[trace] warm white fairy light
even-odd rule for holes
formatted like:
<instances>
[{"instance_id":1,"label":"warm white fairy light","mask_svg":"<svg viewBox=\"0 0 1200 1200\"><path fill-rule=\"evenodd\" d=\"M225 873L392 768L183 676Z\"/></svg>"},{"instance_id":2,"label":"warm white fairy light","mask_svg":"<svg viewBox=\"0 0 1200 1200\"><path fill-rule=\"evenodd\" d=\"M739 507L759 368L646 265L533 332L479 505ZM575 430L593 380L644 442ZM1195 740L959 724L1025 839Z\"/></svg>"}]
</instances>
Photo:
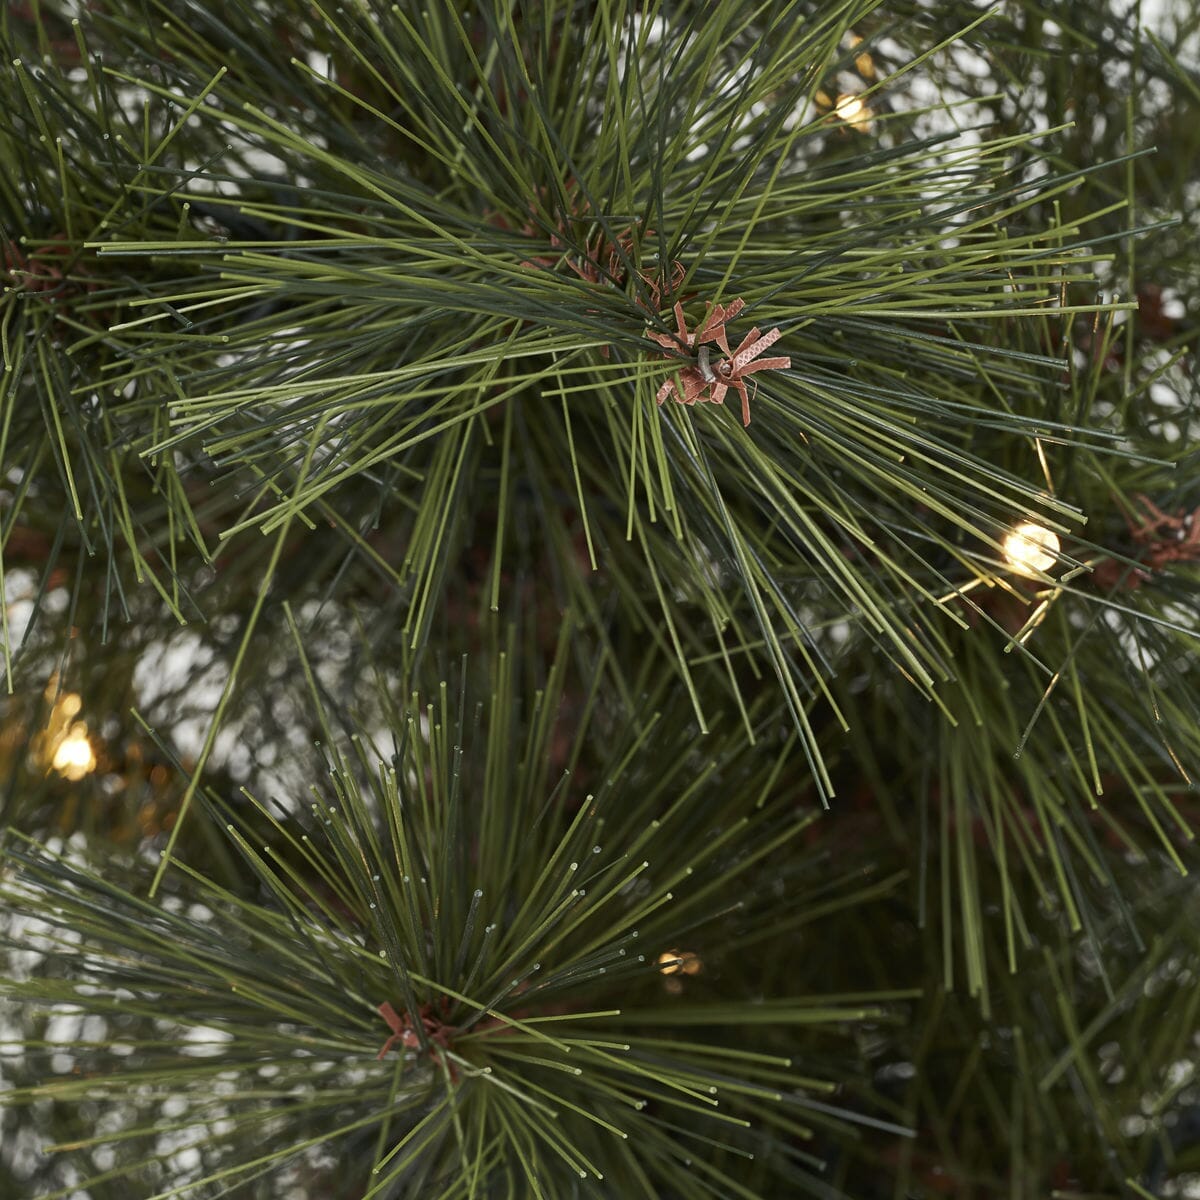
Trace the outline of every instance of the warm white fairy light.
<instances>
[{"instance_id":1,"label":"warm white fairy light","mask_svg":"<svg viewBox=\"0 0 1200 1200\"><path fill-rule=\"evenodd\" d=\"M32 749L37 760L46 770L53 770L72 782L79 781L96 769L97 759L88 730L86 721L76 719L83 707L81 695L73 692L58 692L58 682L55 676L47 685L46 696L52 703L49 719L44 730L33 738Z\"/></svg>"},{"instance_id":2,"label":"warm white fairy light","mask_svg":"<svg viewBox=\"0 0 1200 1200\"><path fill-rule=\"evenodd\" d=\"M876 76L875 66L871 55L866 51L862 51L856 54L855 63L856 70L867 80L874 80ZM848 43L851 49L856 49L864 40L852 31L848 36Z\"/></svg>"},{"instance_id":3,"label":"warm white fairy light","mask_svg":"<svg viewBox=\"0 0 1200 1200\"><path fill-rule=\"evenodd\" d=\"M1003 542L1003 551L1012 569L1019 574L1033 578L1040 572L1045 573L1056 561L1061 542L1056 533L1032 522L1023 522L1008 533Z\"/></svg>"},{"instance_id":4,"label":"warm white fairy light","mask_svg":"<svg viewBox=\"0 0 1200 1200\"><path fill-rule=\"evenodd\" d=\"M97 760L87 733L86 722L75 722L55 748L51 766L70 781L78 781L95 769Z\"/></svg>"},{"instance_id":5,"label":"warm white fairy light","mask_svg":"<svg viewBox=\"0 0 1200 1200\"><path fill-rule=\"evenodd\" d=\"M834 114L850 127L863 132L869 130L873 113L864 101L858 95L847 93L839 95L834 107Z\"/></svg>"},{"instance_id":6,"label":"warm white fairy light","mask_svg":"<svg viewBox=\"0 0 1200 1200\"><path fill-rule=\"evenodd\" d=\"M695 975L699 973L702 965L698 956L694 953L689 951L667 950L660 954L657 959L658 970L662 973L668 975L682 974Z\"/></svg>"}]
</instances>

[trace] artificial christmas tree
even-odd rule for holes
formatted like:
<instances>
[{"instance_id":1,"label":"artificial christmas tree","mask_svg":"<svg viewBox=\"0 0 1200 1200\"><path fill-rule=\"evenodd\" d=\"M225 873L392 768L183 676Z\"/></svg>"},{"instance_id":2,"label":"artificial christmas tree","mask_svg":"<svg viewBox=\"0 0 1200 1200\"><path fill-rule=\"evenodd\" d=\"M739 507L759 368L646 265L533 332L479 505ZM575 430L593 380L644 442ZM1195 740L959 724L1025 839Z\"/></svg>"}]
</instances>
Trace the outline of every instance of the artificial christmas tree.
<instances>
[{"instance_id":1,"label":"artificial christmas tree","mask_svg":"<svg viewBox=\"0 0 1200 1200\"><path fill-rule=\"evenodd\" d=\"M1193 843L1200 537L1191 435L1199 249L1189 231L1200 102L1196 10L1119 4L718 3L345 4L94 0L10 5L3 14L1 494L6 1047L0 1193L16 1196L621 1197L1185 1196L1200 1165L1194 1092L1199 954Z\"/></svg>"}]
</instances>

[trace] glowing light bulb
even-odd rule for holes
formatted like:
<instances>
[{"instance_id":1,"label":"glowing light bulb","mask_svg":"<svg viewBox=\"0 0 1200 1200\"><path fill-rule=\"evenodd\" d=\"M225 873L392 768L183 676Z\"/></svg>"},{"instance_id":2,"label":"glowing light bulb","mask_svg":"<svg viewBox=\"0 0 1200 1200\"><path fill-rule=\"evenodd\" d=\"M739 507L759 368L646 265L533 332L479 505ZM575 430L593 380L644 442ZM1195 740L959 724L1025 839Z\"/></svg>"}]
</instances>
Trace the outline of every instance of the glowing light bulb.
<instances>
[{"instance_id":1,"label":"glowing light bulb","mask_svg":"<svg viewBox=\"0 0 1200 1200\"><path fill-rule=\"evenodd\" d=\"M861 132L866 132L870 129L873 112L859 96L847 93L839 95L834 108L834 114L850 127Z\"/></svg>"},{"instance_id":2,"label":"glowing light bulb","mask_svg":"<svg viewBox=\"0 0 1200 1200\"><path fill-rule=\"evenodd\" d=\"M688 951L672 950L665 951L659 955L656 961L660 972L666 975L686 974L690 976L698 974L702 968L702 962L696 954Z\"/></svg>"},{"instance_id":3,"label":"glowing light bulb","mask_svg":"<svg viewBox=\"0 0 1200 1200\"><path fill-rule=\"evenodd\" d=\"M57 771L71 781L78 781L95 769L97 761L87 734L87 725L82 722L76 722L58 744L55 750L51 765Z\"/></svg>"},{"instance_id":4,"label":"glowing light bulb","mask_svg":"<svg viewBox=\"0 0 1200 1200\"><path fill-rule=\"evenodd\" d=\"M865 51L857 53L855 60L856 69L865 79L872 80L876 77L875 66L871 55ZM855 33L851 32L848 39L850 48L855 49L861 44L863 39Z\"/></svg>"},{"instance_id":5,"label":"glowing light bulb","mask_svg":"<svg viewBox=\"0 0 1200 1200\"><path fill-rule=\"evenodd\" d=\"M1034 578L1038 572L1046 572L1057 560L1057 554L1060 548L1060 540L1054 532L1034 523L1024 521L1008 533L1003 542L1003 551L1012 569L1019 574Z\"/></svg>"}]
</instances>

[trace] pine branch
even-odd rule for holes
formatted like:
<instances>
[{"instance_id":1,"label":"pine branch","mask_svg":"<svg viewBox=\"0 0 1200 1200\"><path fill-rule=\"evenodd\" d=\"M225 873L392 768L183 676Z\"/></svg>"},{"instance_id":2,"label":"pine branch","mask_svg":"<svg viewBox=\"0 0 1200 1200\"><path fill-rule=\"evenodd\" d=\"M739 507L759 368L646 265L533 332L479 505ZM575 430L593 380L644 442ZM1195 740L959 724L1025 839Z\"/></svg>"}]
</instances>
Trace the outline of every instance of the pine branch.
<instances>
[{"instance_id":1,"label":"pine branch","mask_svg":"<svg viewBox=\"0 0 1200 1200\"><path fill-rule=\"evenodd\" d=\"M391 756L378 758L364 729L340 738L325 712L327 782L313 787L312 820L210 798L256 887L251 894L228 890L187 866L162 904L71 856L31 845L10 852L22 875L6 888L6 902L39 921L17 945L39 957L53 947L57 965L10 987L10 994L76 1029L66 1040L48 1030L23 1047L35 1080L52 1048L79 1061L84 1071L15 1088L11 1104L50 1098L86 1123L80 1104L102 1101L122 1114L114 1136L70 1136L58 1146L79 1184L49 1183L48 1197L112 1181L158 1196L197 1194L318 1166L317 1145L336 1150L352 1194L392 1196L420 1179L431 1196L517 1185L533 1194L668 1195L687 1177L702 1191L768 1196L777 1176L821 1196L830 1194L787 1146L815 1130L849 1129L855 1113L806 1101L833 1089L781 1052L794 1028L832 1037L851 1022L888 1020L894 996L812 996L747 1006L736 968L741 933L773 921L780 894L753 881L766 861L797 880L785 903L800 901L807 867L794 845L809 823L768 789L774 766L733 731L719 760L699 772L685 707L657 710L666 688L619 722L602 704L559 751L557 714L569 687L567 636L544 689L519 702L507 654L495 657L479 705L466 679L396 703ZM609 767L595 796L550 772L600 738ZM177 1139L163 1150L162 1119L173 1115Z\"/></svg>"}]
</instances>

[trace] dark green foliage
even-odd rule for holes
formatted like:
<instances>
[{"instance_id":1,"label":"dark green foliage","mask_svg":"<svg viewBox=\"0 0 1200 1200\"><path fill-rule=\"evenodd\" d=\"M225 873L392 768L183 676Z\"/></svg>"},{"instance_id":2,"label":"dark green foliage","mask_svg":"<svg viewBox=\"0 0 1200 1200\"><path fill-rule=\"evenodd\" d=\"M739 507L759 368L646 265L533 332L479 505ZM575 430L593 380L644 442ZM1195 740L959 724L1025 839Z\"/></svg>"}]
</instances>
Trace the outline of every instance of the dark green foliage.
<instances>
[{"instance_id":1,"label":"dark green foliage","mask_svg":"<svg viewBox=\"0 0 1200 1200\"><path fill-rule=\"evenodd\" d=\"M1194 165L1200 152L1200 14L1185 0L1150 19L1136 3L692 2L316 3L311 0L49 0L0 12L0 584L7 705L0 734L9 991L23 1002L3 1069L11 1085L0 1186L56 1195L543 1196L1180 1196L1194 1167L1195 776L1200 760L1195 310ZM1057 534L1057 549L1030 574L1013 568L1005 538L1028 521ZM70 774L56 756L69 735L90 763Z\"/></svg>"},{"instance_id":2,"label":"dark green foliage","mask_svg":"<svg viewBox=\"0 0 1200 1200\"><path fill-rule=\"evenodd\" d=\"M31 1048L15 1104L52 1100L69 1114L94 1194L174 1194L199 1181L245 1184L264 1197L307 1171L326 1195L746 1195L782 1188L825 1196L804 1143L816 1129L845 1128L854 1115L819 1101L835 1087L793 1060L799 1029L823 1031L826 1056L849 1024L887 1019L889 995L766 997L748 982L741 943L822 893L827 913L862 899L848 880L830 890L817 853L801 845L808 825L789 798L768 799L782 759L734 739L714 764L696 743L685 705L658 710L663 684L627 715L610 711L596 690L579 692L573 732L562 728L569 680L562 655L542 691L518 701L511 652L495 657L485 691L452 682L394 708L385 758L360 735L327 746L325 785L314 788L310 820L255 805L226 827L241 856L243 885L233 893L183 865L181 890L154 904L85 863L19 846L9 853L21 881L4 898L16 908L40 914L41 933L27 937L41 963L13 995L100 1020L102 1035L78 1046L81 1072L61 1078L50 1043ZM86 1134L97 1105L123 1130L118 1155ZM594 795L573 781L588 757L603 776ZM394 1021L398 1044L377 1008L424 1018ZM213 797L214 815L233 811Z\"/></svg>"}]
</instances>

